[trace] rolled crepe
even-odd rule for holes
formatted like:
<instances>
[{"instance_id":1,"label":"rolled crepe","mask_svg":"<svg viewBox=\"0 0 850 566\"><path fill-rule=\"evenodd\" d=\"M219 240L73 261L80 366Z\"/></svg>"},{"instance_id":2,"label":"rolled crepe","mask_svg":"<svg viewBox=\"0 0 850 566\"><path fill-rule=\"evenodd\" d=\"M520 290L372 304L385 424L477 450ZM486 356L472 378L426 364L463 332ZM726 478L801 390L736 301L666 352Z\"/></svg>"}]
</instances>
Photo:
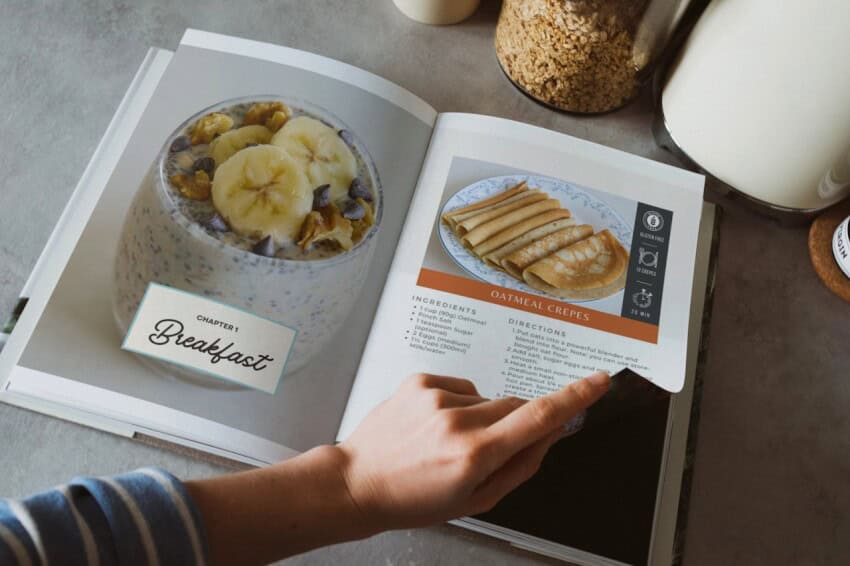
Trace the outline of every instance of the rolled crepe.
<instances>
[{"instance_id":1,"label":"rolled crepe","mask_svg":"<svg viewBox=\"0 0 850 566\"><path fill-rule=\"evenodd\" d=\"M483 258L486 264L497 269L502 269L501 260L511 253L547 235L575 224L574 218L565 218L550 222L527 232L496 249L486 254Z\"/></svg>"},{"instance_id":2,"label":"rolled crepe","mask_svg":"<svg viewBox=\"0 0 850 566\"><path fill-rule=\"evenodd\" d=\"M597 299L610 295L624 287L629 255L617 239L607 229L562 249L530 265L523 273L523 279L530 287L558 297L575 300Z\"/></svg>"},{"instance_id":3,"label":"rolled crepe","mask_svg":"<svg viewBox=\"0 0 850 566\"><path fill-rule=\"evenodd\" d=\"M473 253L479 257L481 257L531 230L553 221L570 217L569 210L558 208L553 210L548 210L528 218L520 222L515 223L504 230L499 232L472 248Z\"/></svg>"},{"instance_id":4,"label":"rolled crepe","mask_svg":"<svg viewBox=\"0 0 850 566\"><path fill-rule=\"evenodd\" d=\"M507 212L516 208L508 206L512 204L537 194L540 198L536 200L543 200L547 198L539 189L524 190L513 196L499 202L477 210L456 215L450 219L449 224L456 228L456 226L466 220L497 209Z\"/></svg>"},{"instance_id":5,"label":"rolled crepe","mask_svg":"<svg viewBox=\"0 0 850 566\"><path fill-rule=\"evenodd\" d=\"M522 221L546 211L556 209L560 207L560 202L556 199L546 199L512 211L508 213L483 223L471 230L461 238L464 245L469 248L473 248L484 241ZM506 240L498 245L505 243L510 240ZM496 246L486 251L492 251ZM480 256L483 254L476 254Z\"/></svg>"},{"instance_id":6,"label":"rolled crepe","mask_svg":"<svg viewBox=\"0 0 850 566\"><path fill-rule=\"evenodd\" d=\"M455 229L458 236L463 236L479 226L517 210L537 202L548 200L548 195L539 191L526 191L520 194L517 200L508 199L492 208L475 212L473 216L460 220L456 217L457 222Z\"/></svg>"},{"instance_id":7,"label":"rolled crepe","mask_svg":"<svg viewBox=\"0 0 850 566\"><path fill-rule=\"evenodd\" d=\"M561 249L593 235L593 228L589 223L566 228L548 235L522 248L513 252L504 258L501 263L504 270L518 279L523 280L523 271L531 264Z\"/></svg>"},{"instance_id":8,"label":"rolled crepe","mask_svg":"<svg viewBox=\"0 0 850 566\"><path fill-rule=\"evenodd\" d=\"M525 180L503 192L473 204L447 212L442 216L442 220L453 227L449 220L455 216L483 208L502 201L515 195L523 191L527 190Z\"/></svg>"}]
</instances>

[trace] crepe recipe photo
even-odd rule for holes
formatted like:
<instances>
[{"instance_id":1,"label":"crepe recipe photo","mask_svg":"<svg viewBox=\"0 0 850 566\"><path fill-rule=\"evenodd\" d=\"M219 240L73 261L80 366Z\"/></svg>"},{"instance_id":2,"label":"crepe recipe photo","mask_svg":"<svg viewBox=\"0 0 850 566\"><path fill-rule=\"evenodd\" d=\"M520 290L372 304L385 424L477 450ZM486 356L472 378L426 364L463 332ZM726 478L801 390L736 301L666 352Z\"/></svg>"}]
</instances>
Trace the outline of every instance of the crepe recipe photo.
<instances>
[{"instance_id":1,"label":"crepe recipe photo","mask_svg":"<svg viewBox=\"0 0 850 566\"><path fill-rule=\"evenodd\" d=\"M560 202L539 189L531 188L523 181L503 192L463 207L444 213L441 219L473 254L486 264L507 273L535 290L564 299L587 300L606 297L622 289L625 285L629 254L617 238L607 228L595 234L592 225L577 223L568 209L562 208Z\"/></svg>"}]
</instances>

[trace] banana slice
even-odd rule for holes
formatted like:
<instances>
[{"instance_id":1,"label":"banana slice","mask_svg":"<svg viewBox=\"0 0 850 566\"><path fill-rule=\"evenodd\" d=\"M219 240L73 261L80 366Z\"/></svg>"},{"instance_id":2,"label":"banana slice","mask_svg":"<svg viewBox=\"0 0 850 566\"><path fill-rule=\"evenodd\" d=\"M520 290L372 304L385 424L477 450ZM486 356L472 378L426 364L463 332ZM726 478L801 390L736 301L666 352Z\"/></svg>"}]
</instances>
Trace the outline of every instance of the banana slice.
<instances>
[{"instance_id":1,"label":"banana slice","mask_svg":"<svg viewBox=\"0 0 850 566\"><path fill-rule=\"evenodd\" d=\"M242 149L223 162L216 171L212 186L212 201L217 211L234 231L244 236L255 238L271 236L277 245L289 244L297 239L304 220L311 210L313 197L311 185L297 163L281 148L269 144Z\"/></svg>"},{"instance_id":2,"label":"banana slice","mask_svg":"<svg viewBox=\"0 0 850 566\"><path fill-rule=\"evenodd\" d=\"M264 126L259 125L246 126L227 132L212 140L210 144L210 154L217 166L222 164L231 156L249 144L267 144L271 140L272 132Z\"/></svg>"},{"instance_id":3,"label":"banana slice","mask_svg":"<svg viewBox=\"0 0 850 566\"><path fill-rule=\"evenodd\" d=\"M357 174L356 159L351 151L335 130L315 119L303 115L289 120L272 138L271 143L284 149L301 165L313 187L329 184L331 188L331 199L335 201L345 198L350 185Z\"/></svg>"}]
</instances>

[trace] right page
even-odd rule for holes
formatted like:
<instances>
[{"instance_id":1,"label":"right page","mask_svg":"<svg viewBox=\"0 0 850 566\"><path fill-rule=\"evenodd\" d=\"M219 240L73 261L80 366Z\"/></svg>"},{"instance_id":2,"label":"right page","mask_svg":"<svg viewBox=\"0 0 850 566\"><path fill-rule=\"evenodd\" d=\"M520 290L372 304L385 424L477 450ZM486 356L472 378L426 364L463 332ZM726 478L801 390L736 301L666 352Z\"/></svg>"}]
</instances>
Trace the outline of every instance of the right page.
<instances>
[{"instance_id":1,"label":"right page","mask_svg":"<svg viewBox=\"0 0 850 566\"><path fill-rule=\"evenodd\" d=\"M615 373L627 367L669 391L679 392L684 382L693 275L702 208L703 178L699 175L551 131L498 118L460 114L442 114L438 122L338 437L345 438L373 406L389 396L406 376L417 371L470 378L485 397L515 396L527 398L543 395L599 369Z\"/></svg>"}]
</instances>

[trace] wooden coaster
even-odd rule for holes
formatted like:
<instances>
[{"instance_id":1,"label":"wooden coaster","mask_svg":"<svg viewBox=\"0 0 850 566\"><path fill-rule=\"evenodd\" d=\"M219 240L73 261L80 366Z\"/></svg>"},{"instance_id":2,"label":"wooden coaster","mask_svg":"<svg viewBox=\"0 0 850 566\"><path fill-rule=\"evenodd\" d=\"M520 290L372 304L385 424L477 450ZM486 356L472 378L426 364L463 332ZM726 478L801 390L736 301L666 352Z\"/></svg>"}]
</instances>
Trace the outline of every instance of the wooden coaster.
<instances>
[{"instance_id":1,"label":"wooden coaster","mask_svg":"<svg viewBox=\"0 0 850 566\"><path fill-rule=\"evenodd\" d=\"M832 248L832 241L834 233L837 227L846 217L850 216L850 201L846 201L831 208L821 215L812 223L809 234L808 243L810 256L816 273L826 286L834 293L846 301L850 302L850 279L840 269L833 255Z\"/></svg>"}]
</instances>

